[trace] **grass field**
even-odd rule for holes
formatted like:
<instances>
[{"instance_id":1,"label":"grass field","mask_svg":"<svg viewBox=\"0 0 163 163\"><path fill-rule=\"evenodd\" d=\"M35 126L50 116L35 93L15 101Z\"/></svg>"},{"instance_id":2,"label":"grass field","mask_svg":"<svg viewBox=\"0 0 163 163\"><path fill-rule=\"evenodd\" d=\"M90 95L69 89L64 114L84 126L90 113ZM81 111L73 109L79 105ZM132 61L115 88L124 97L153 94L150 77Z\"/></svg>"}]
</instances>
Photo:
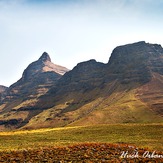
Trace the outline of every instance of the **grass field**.
<instances>
[{"instance_id":1,"label":"grass field","mask_svg":"<svg viewBox=\"0 0 163 163\"><path fill-rule=\"evenodd\" d=\"M77 162L86 163L108 163L112 162L116 163L123 162L128 162L132 163L139 162L163 162L163 145L163 139L162 135L163 131L163 124L118 124L114 125L101 125L81 127L49 128L45 129L17 131L11 132L0 132L0 162L7 162L11 163L20 162L28 162L32 163L39 162L49 162L65 163L70 162L79 163ZM150 154L156 151L156 158L151 158L150 155L144 158L144 154L146 151ZM122 155L122 153L127 151L131 156ZM138 153L138 157L135 157L135 151L139 152Z\"/></svg>"},{"instance_id":2,"label":"grass field","mask_svg":"<svg viewBox=\"0 0 163 163\"><path fill-rule=\"evenodd\" d=\"M0 132L0 151L25 150L41 148L46 147L57 147L81 143L124 143L135 145L138 147L148 148L152 150L156 150L163 151L163 139L162 135L163 131L163 124L117 124L115 125L101 125L81 127L73 127L45 129L31 130L8 132Z\"/></svg>"}]
</instances>

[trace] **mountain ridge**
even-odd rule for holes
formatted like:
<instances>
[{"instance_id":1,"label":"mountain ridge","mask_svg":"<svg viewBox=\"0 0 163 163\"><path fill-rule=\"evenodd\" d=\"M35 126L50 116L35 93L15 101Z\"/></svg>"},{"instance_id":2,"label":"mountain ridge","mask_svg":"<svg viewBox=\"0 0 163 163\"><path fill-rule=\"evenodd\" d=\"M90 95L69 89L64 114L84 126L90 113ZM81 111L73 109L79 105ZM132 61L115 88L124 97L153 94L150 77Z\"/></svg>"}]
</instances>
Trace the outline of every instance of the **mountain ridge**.
<instances>
[{"instance_id":1,"label":"mountain ridge","mask_svg":"<svg viewBox=\"0 0 163 163\"><path fill-rule=\"evenodd\" d=\"M43 84L49 72L49 76L52 81L47 90L43 93L39 95L36 93L35 95L28 97L25 93L23 101L19 97L15 100L0 105L0 121L5 121L6 123L1 122L1 130L8 128L20 128L28 129L32 128L53 127L100 124L117 123L148 123L163 122L163 114L162 109L163 105L162 101L163 99L162 95L163 91L162 82L163 84L163 48L157 44L149 44L142 41L136 43L119 46L114 49L107 64L101 63L93 59L77 64L72 70L65 73L62 77L58 77L56 81L52 80L50 68L47 68L45 63L51 62L50 56L45 52L39 59L40 65L44 64L46 68L44 69L36 66L34 70L28 74L26 70L36 62L31 63L24 72L22 81L29 87L30 86L26 83L29 79L38 86L38 81L34 80L31 80L30 76L33 72L35 77L39 71L38 79L42 78ZM8 120L12 120L14 119L18 120L14 124L6 122ZM21 116L21 121L17 118ZM46 73L45 76L42 74Z\"/></svg>"},{"instance_id":2,"label":"mountain ridge","mask_svg":"<svg viewBox=\"0 0 163 163\"><path fill-rule=\"evenodd\" d=\"M1 93L0 102L1 103L0 108L0 115L4 115L0 119L0 124L9 126L16 125L16 127L21 126L27 122L31 117L40 112L40 110L35 111L31 111L30 112L30 108L34 106L37 101L38 97L44 94L49 90L52 85L55 85L56 81L63 76L60 74L63 74L70 70L67 69L67 68L53 64L51 61L50 56L45 52L44 52L39 59L31 63L24 71L21 78L15 83L11 85L8 89ZM19 115L19 112L17 110L22 110ZM9 116L4 116L7 114ZM29 110L29 111L25 111L25 110ZM8 117L13 117L11 118Z\"/></svg>"}]
</instances>

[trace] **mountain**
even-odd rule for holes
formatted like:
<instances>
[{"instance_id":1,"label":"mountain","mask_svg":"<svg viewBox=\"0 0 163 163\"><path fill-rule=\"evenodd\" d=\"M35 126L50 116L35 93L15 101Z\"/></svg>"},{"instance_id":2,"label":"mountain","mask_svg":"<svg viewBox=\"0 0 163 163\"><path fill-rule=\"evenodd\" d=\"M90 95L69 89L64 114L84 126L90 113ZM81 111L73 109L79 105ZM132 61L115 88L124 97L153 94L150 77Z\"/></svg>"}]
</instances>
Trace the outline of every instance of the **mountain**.
<instances>
[{"instance_id":1,"label":"mountain","mask_svg":"<svg viewBox=\"0 0 163 163\"><path fill-rule=\"evenodd\" d=\"M0 114L3 115L0 121L1 124L5 124L10 125L10 121L15 124L16 123L22 122L33 116L39 112L40 112L40 110L34 111L29 112L31 111L22 112L25 110L30 110L30 107L33 107L37 101L39 96L43 95L44 94L60 79L62 75L69 71L67 68L57 65L52 63L50 57L45 51L40 58L36 61L32 63L25 69L23 73L22 78L8 88L7 90L3 92L0 101L1 99L1 104L0 108L1 112ZM16 112L18 109L23 110L20 114ZM5 115L7 114L8 116Z\"/></svg>"},{"instance_id":2,"label":"mountain","mask_svg":"<svg viewBox=\"0 0 163 163\"><path fill-rule=\"evenodd\" d=\"M48 93L44 96L40 97L39 101L36 106L41 107L45 109L42 113L33 118L26 127L32 127L36 125L39 127L36 120L42 122L43 126L55 126L53 127L69 125L90 125L95 124L118 123L126 123L131 122L136 123L163 122L162 114L163 102L162 92L163 93L162 81L163 55L163 50L161 46L156 44L149 44L142 41L135 43L117 47L113 51L107 64L100 63L92 60L78 64L73 70L66 73ZM155 84L158 89L152 89ZM149 99L145 97L150 95ZM148 87L148 89L144 88Z\"/></svg>"},{"instance_id":3,"label":"mountain","mask_svg":"<svg viewBox=\"0 0 163 163\"><path fill-rule=\"evenodd\" d=\"M163 49L160 45L147 43L142 41L136 43L119 46L114 49L107 64L102 63L91 60L77 64L72 70L66 73L49 86L49 89L42 94L38 96L35 94L32 99L25 103L15 102L13 108L13 103L7 102L5 107L2 109L5 111L0 113L2 121L6 117L11 120L18 115L21 120L14 123L10 123L10 126L7 123L0 126L6 127L21 127L25 129L33 128L66 126L87 125L117 123L150 123L163 122L163 95ZM25 80L27 79L23 76L21 80ZM21 117L28 114L25 119ZM33 71L27 75L33 74ZM20 100L20 96L16 99Z\"/></svg>"},{"instance_id":4,"label":"mountain","mask_svg":"<svg viewBox=\"0 0 163 163\"><path fill-rule=\"evenodd\" d=\"M52 63L49 55L45 52L44 52L40 58L36 61L32 63L25 69L23 73L22 78L12 85L10 86L5 95L4 100L2 99L0 100L4 102L11 101L16 99L25 98L32 98L37 96L38 97L40 96L49 90L50 87L55 84L57 80L61 78L62 75L69 71L67 68L57 65L56 65Z\"/></svg>"}]
</instances>

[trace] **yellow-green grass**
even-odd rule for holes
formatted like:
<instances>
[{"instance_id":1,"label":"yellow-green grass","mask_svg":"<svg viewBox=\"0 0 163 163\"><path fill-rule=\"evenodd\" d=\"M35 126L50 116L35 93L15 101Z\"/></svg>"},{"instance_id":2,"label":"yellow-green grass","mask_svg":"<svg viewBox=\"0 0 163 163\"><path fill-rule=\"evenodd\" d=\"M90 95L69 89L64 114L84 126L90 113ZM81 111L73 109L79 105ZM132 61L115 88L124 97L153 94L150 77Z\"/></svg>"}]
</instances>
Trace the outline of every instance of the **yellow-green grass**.
<instances>
[{"instance_id":1,"label":"yellow-green grass","mask_svg":"<svg viewBox=\"0 0 163 163\"><path fill-rule=\"evenodd\" d=\"M47 127L52 126L50 127L73 126L71 127L78 126L94 125L105 124L128 123L158 123L163 122L162 116L158 114L151 109L150 109L148 105L144 103L137 97L136 90L124 91L118 91L109 95L105 95L105 92L103 96L92 99L90 97L84 97L89 95L80 93L74 95L79 98L74 100L70 98L65 101L67 102L63 101L51 108L47 109L35 116L30 119L29 123L22 127L25 129L26 128L36 129L35 128ZM97 94L98 90L94 90L94 91L90 93L92 97ZM85 99L91 99L90 101L89 102ZM74 102L74 104L70 104Z\"/></svg>"},{"instance_id":2,"label":"yellow-green grass","mask_svg":"<svg viewBox=\"0 0 163 163\"><path fill-rule=\"evenodd\" d=\"M56 128L42 129L27 131L3 132L0 133L0 151L20 150L27 149L25 150L31 149L47 147L54 146L62 146L75 144L87 142L106 143L125 143L138 146L139 147L143 147L148 148L154 150L163 150L163 139L162 135L163 131L163 124L116 124L114 125L101 125L81 127L74 127Z\"/></svg>"}]
</instances>

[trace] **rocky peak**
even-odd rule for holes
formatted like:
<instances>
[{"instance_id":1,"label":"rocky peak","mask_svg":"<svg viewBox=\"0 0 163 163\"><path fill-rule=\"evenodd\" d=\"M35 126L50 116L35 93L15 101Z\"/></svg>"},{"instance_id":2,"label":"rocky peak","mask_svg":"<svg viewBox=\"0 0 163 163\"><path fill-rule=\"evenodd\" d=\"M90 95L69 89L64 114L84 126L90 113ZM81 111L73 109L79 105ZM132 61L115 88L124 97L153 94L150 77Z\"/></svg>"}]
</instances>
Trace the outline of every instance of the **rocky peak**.
<instances>
[{"instance_id":1,"label":"rocky peak","mask_svg":"<svg viewBox=\"0 0 163 163\"><path fill-rule=\"evenodd\" d=\"M139 62L146 61L148 61L150 59L161 56L163 55L163 47L162 49L161 45L155 44L151 44L145 42L145 41L142 41L131 44L123 45L124 46L119 46L114 49L112 53L108 64L112 64L113 62L117 64L118 63L123 63L127 64L131 62L134 63L134 62L139 60Z\"/></svg>"},{"instance_id":2,"label":"rocky peak","mask_svg":"<svg viewBox=\"0 0 163 163\"><path fill-rule=\"evenodd\" d=\"M46 52L45 51L39 59L40 60L44 62L48 61L51 62L51 59L48 53Z\"/></svg>"},{"instance_id":3,"label":"rocky peak","mask_svg":"<svg viewBox=\"0 0 163 163\"><path fill-rule=\"evenodd\" d=\"M99 86L103 82L105 65L104 63L96 62L96 60L92 59L91 60L79 63L70 71L68 72L60 79L55 88L53 91L54 93L60 92L61 94L65 92L82 91L87 91Z\"/></svg>"},{"instance_id":4,"label":"rocky peak","mask_svg":"<svg viewBox=\"0 0 163 163\"><path fill-rule=\"evenodd\" d=\"M50 57L48 53L44 52L41 56L37 61L33 62L24 70L22 78L23 81L26 80L30 79L34 77L34 75L36 75L46 72L53 72L59 75L62 75L68 71L70 71L66 68L52 63Z\"/></svg>"},{"instance_id":5,"label":"rocky peak","mask_svg":"<svg viewBox=\"0 0 163 163\"><path fill-rule=\"evenodd\" d=\"M62 77L62 75L68 71L70 71L66 68L52 63L49 55L47 54L49 53L44 52L39 59L35 61L28 65L28 66L24 71L22 77L15 83L10 86L9 89L7 89L6 95L3 95L3 100L1 95L0 97L0 101L6 102L18 99L19 97L30 98L36 97L43 94L47 91L48 91L51 86L55 85L58 80Z\"/></svg>"},{"instance_id":6,"label":"rocky peak","mask_svg":"<svg viewBox=\"0 0 163 163\"><path fill-rule=\"evenodd\" d=\"M151 78L151 71L160 73L163 72L163 66L162 68L163 60L163 49L161 45L155 44L150 44L143 41L139 42L122 46L119 46L114 49L112 53L109 61L107 65L108 65L108 71L113 74L117 77L124 81L134 81L144 83L144 82L148 82Z\"/></svg>"},{"instance_id":7,"label":"rocky peak","mask_svg":"<svg viewBox=\"0 0 163 163\"><path fill-rule=\"evenodd\" d=\"M104 64L100 62L95 61L97 60L92 59L91 60L83 62L76 64L78 65L74 67L73 72L74 73L76 73L77 75L84 76L82 77L89 75L87 74L91 74L94 75L97 71L99 69L101 70L104 66Z\"/></svg>"}]
</instances>

